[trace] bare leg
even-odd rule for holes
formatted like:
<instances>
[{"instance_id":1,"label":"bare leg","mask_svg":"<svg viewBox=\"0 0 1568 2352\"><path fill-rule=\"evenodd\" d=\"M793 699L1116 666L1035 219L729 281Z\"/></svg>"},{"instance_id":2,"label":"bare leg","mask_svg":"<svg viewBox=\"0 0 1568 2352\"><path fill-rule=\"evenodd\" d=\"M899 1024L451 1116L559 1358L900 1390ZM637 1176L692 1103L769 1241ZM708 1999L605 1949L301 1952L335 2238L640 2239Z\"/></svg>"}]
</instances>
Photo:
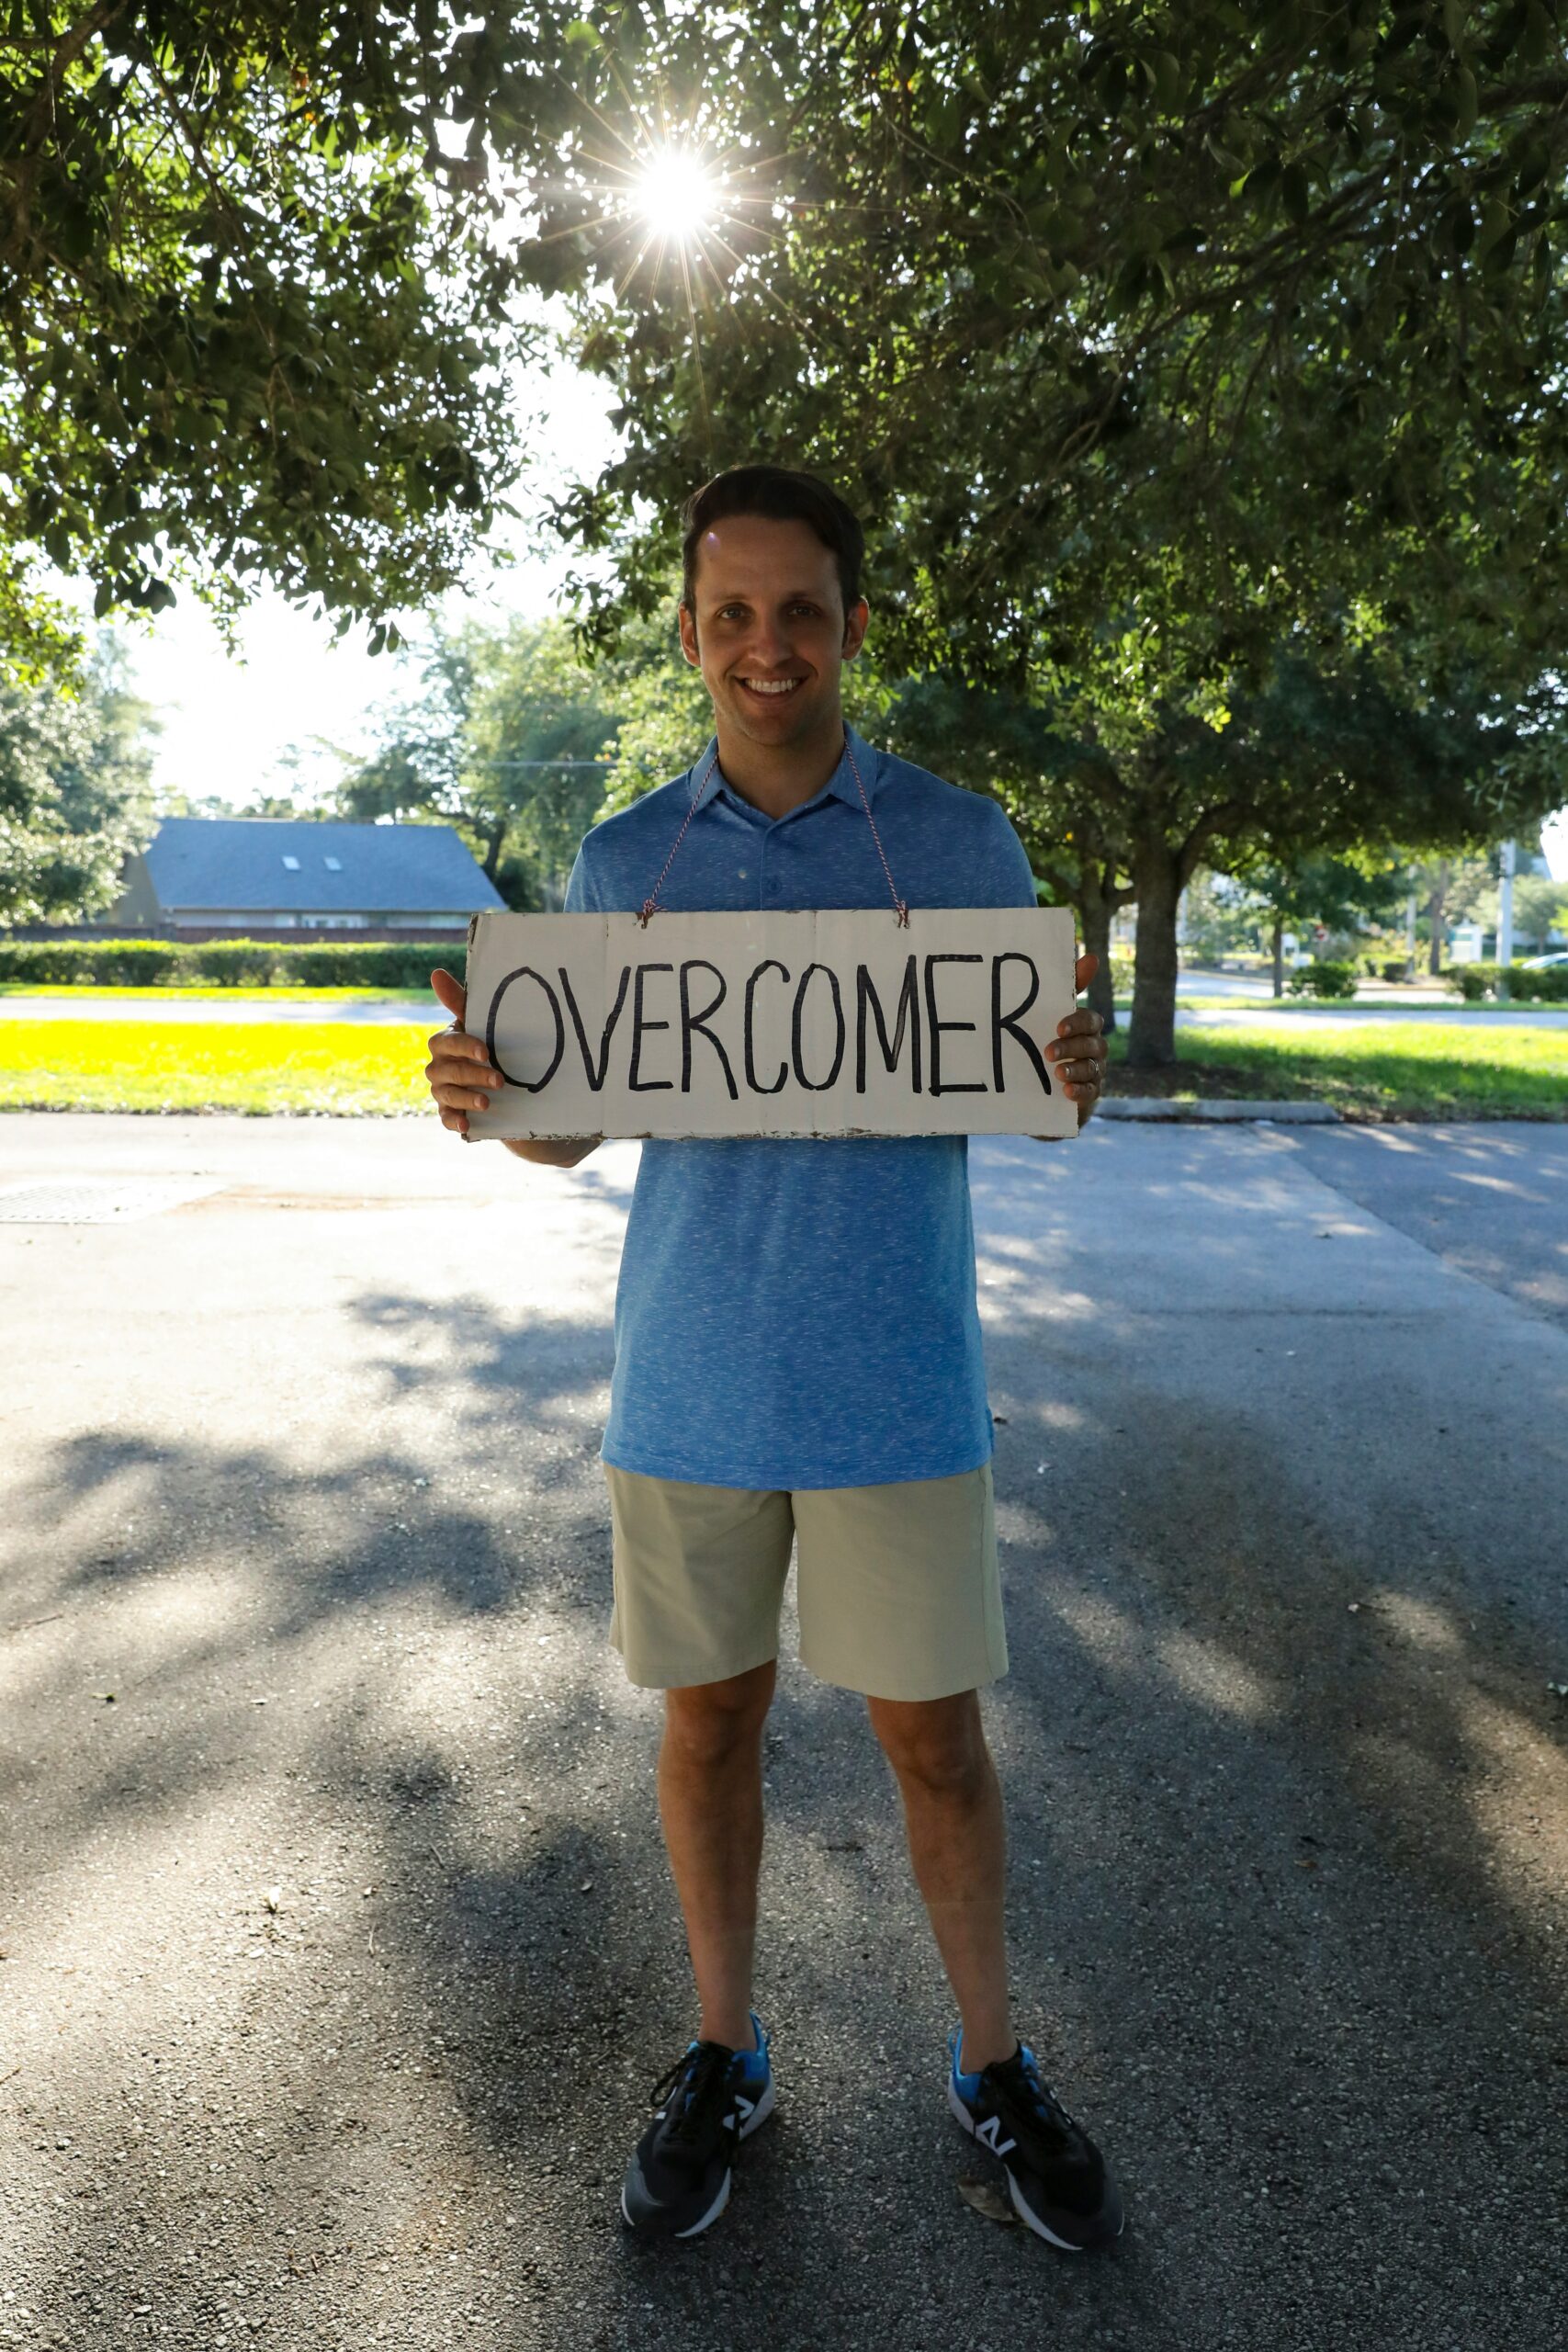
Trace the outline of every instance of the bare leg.
<instances>
[{"instance_id":1,"label":"bare leg","mask_svg":"<svg viewBox=\"0 0 1568 2352\"><path fill-rule=\"evenodd\" d=\"M658 1790L665 1841L684 1920L699 2004L698 2035L739 2049L753 2046L750 2016L759 1872L763 1832L761 1761L761 1733L773 1689L776 1665L771 1661L738 1678L667 1690L665 1729L659 1759Z\"/></svg>"},{"instance_id":2,"label":"bare leg","mask_svg":"<svg viewBox=\"0 0 1568 2352\"><path fill-rule=\"evenodd\" d=\"M972 1691L931 1702L868 1701L872 1724L899 1782L912 1865L962 2019L961 2064L970 2073L1012 2054L1018 2044L1010 2021L1004 1919L1005 1829L999 1785L984 1736L977 1693Z\"/></svg>"}]
</instances>

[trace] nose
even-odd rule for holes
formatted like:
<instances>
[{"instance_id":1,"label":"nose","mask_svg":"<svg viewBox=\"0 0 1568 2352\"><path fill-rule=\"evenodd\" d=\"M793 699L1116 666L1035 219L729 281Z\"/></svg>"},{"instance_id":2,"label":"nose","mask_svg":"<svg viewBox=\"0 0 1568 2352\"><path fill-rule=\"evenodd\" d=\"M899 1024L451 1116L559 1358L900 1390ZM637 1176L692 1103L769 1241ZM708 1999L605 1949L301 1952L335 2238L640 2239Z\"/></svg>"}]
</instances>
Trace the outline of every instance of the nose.
<instances>
[{"instance_id":1,"label":"nose","mask_svg":"<svg viewBox=\"0 0 1568 2352\"><path fill-rule=\"evenodd\" d=\"M786 627L778 616L761 616L758 620L747 647L745 659L759 673L773 674L789 666L794 659L793 642Z\"/></svg>"}]
</instances>

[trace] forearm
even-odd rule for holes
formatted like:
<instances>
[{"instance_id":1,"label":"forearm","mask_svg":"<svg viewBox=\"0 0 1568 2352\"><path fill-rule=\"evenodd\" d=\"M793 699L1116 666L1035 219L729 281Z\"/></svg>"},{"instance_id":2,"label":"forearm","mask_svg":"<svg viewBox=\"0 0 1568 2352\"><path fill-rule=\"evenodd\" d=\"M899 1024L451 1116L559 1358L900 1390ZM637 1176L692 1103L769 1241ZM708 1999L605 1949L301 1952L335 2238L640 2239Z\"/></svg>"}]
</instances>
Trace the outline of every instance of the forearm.
<instances>
[{"instance_id":1,"label":"forearm","mask_svg":"<svg viewBox=\"0 0 1568 2352\"><path fill-rule=\"evenodd\" d=\"M602 1138L594 1136L580 1138L528 1138L502 1139L506 1149L516 1157L533 1163L565 1168L574 1167L597 1148Z\"/></svg>"}]
</instances>

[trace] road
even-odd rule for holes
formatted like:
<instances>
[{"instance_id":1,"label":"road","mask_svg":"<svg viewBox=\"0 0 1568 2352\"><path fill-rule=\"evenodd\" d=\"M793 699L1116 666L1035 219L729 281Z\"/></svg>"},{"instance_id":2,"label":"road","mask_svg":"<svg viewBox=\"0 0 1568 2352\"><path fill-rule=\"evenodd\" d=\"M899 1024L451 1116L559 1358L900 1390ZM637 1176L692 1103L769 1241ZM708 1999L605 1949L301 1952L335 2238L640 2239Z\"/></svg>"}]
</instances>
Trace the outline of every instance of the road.
<instances>
[{"instance_id":1,"label":"road","mask_svg":"<svg viewBox=\"0 0 1568 2352\"><path fill-rule=\"evenodd\" d=\"M956 2190L985 2165L942 2104L947 2001L907 1873L891 1789L857 1703L785 1663L772 1727L759 2005L775 2035L780 2113L747 2149L724 2224L686 2248L629 2241L614 2214L620 2163L692 2016L650 1789L659 1702L627 1688L607 1646L607 1510L596 1454L610 1366L613 1283L637 1147L609 1146L571 1174L531 1170L422 1123L10 1115L0 1128L0 1291L8 1338L0 1748L9 1795L0 1909L0 2343L395 2347L899 2346L1114 2352L1460 2352L1562 2342L1568 1972L1568 1131L1557 1126L1212 1131L1092 1124L1076 1145L977 1145L973 1164L1012 1670L986 1703L1010 1811L1010 1939L1021 2026L1122 2176L1130 2220L1113 2255L1068 2259L970 2211ZM56 1207L103 1222L16 1221Z\"/></svg>"}]
</instances>

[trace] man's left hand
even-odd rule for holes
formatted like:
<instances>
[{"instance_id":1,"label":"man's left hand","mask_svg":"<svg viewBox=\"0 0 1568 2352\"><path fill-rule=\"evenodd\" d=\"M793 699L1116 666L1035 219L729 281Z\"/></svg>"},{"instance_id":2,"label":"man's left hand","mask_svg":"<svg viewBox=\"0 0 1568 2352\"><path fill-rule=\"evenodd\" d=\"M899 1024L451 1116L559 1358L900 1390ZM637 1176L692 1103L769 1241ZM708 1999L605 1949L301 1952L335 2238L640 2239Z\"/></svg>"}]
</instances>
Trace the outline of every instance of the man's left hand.
<instances>
[{"instance_id":1,"label":"man's left hand","mask_svg":"<svg viewBox=\"0 0 1568 2352\"><path fill-rule=\"evenodd\" d=\"M1053 1072L1063 1092L1077 1105L1079 1131L1092 1113L1101 1094L1108 1051L1102 1033L1102 1015L1085 1007L1073 1012L1059 1022L1057 1038L1045 1049ZM1099 957L1091 952L1077 957L1075 967L1075 991L1086 990L1099 967Z\"/></svg>"}]
</instances>

